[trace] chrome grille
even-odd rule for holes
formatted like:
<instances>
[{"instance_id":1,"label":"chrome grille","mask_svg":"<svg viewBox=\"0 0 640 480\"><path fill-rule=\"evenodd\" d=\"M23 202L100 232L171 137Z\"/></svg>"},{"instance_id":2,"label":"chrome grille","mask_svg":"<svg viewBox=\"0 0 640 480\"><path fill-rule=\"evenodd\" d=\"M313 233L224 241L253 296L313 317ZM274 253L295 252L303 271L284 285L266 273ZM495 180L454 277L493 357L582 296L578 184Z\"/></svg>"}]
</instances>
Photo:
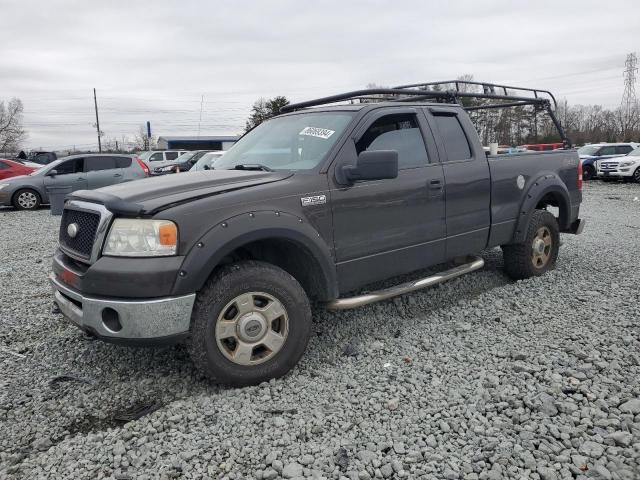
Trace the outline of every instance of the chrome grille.
<instances>
[{"instance_id":1,"label":"chrome grille","mask_svg":"<svg viewBox=\"0 0 640 480\"><path fill-rule=\"evenodd\" d=\"M59 241L62 248L69 251L85 260L90 260L98 228L100 224L101 217L98 212L91 212L69 209L65 209L62 216L59 237ZM74 223L77 227L77 234L73 237L69 236L68 227Z\"/></svg>"}]
</instances>

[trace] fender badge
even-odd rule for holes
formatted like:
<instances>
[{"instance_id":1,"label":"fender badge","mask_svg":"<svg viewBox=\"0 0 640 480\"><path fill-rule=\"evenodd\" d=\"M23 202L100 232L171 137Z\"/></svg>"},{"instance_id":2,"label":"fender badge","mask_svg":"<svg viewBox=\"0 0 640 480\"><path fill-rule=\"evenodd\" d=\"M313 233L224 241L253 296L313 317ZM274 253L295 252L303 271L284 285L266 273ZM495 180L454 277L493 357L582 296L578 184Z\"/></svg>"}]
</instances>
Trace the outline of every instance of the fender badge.
<instances>
[{"instance_id":1,"label":"fender badge","mask_svg":"<svg viewBox=\"0 0 640 480\"><path fill-rule=\"evenodd\" d=\"M525 179L523 175L519 175L517 178L517 182L516 182L519 189L521 190L524 188L525 184Z\"/></svg>"},{"instance_id":2,"label":"fender badge","mask_svg":"<svg viewBox=\"0 0 640 480\"><path fill-rule=\"evenodd\" d=\"M322 194L324 195L320 195L305 197L301 197L301 203L303 207L308 206L326 204L326 195Z\"/></svg>"}]
</instances>

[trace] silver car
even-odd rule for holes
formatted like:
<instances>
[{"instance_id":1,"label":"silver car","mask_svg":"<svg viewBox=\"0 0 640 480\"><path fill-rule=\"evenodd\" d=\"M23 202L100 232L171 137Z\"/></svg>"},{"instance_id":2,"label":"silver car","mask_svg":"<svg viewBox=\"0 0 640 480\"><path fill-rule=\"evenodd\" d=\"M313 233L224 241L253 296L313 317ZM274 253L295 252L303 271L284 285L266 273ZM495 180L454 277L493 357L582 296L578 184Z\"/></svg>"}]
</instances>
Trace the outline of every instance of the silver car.
<instances>
[{"instance_id":1,"label":"silver car","mask_svg":"<svg viewBox=\"0 0 640 480\"><path fill-rule=\"evenodd\" d=\"M63 188L68 188L72 191L79 190L93 189L147 177L149 172L147 165L138 158L130 155L106 154L86 154L66 157L55 161L39 169L28 175L15 177L0 181L0 206L13 206L20 210L32 210L49 203L49 194L53 191Z\"/></svg>"}]
</instances>

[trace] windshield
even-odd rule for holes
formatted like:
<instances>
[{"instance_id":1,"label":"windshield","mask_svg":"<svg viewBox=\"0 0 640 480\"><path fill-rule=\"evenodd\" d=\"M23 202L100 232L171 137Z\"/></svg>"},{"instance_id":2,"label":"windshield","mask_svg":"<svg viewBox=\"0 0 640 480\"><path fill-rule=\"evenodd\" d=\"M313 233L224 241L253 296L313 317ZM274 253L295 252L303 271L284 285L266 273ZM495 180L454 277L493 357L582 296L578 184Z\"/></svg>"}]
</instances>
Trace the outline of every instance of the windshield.
<instances>
[{"instance_id":1,"label":"windshield","mask_svg":"<svg viewBox=\"0 0 640 480\"><path fill-rule=\"evenodd\" d=\"M173 161L176 163L181 163L189 161L197 152L187 152L180 155Z\"/></svg>"},{"instance_id":2,"label":"windshield","mask_svg":"<svg viewBox=\"0 0 640 480\"><path fill-rule=\"evenodd\" d=\"M50 170L55 169L57 165L58 165L68 158L69 157L65 157L54 161L37 169L29 174L31 176L36 176L45 173Z\"/></svg>"},{"instance_id":3,"label":"windshield","mask_svg":"<svg viewBox=\"0 0 640 480\"><path fill-rule=\"evenodd\" d=\"M214 164L223 154L223 152L212 152L208 153L205 153L197 162L191 170L197 171L206 170L205 166L210 168L207 169L212 169Z\"/></svg>"},{"instance_id":4,"label":"windshield","mask_svg":"<svg viewBox=\"0 0 640 480\"><path fill-rule=\"evenodd\" d=\"M252 165L259 164L274 170L309 170L317 167L340 136L352 118L352 113L346 112L319 112L298 114L275 118L260 125L240 139L215 165L215 169L232 169L238 165Z\"/></svg>"},{"instance_id":5,"label":"windshield","mask_svg":"<svg viewBox=\"0 0 640 480\"><path fill-rule=\"evenodd\" d=\"M577 151L579 155L587 155L591 156L596 154L596 153L601 147L597 145L587 145L578 149Z\"/></svg>"},{"instance_id":6,"label":"windshield","mask_svg":"<svg viewBox=\"0 0 640 480\"><path fill-rule=\"evenodd\" d=\"M146 161L151 155L151 154L155 152L149 151L146 151L138 153L138 157L142 160Z\"/></svg>"}]
</instances>

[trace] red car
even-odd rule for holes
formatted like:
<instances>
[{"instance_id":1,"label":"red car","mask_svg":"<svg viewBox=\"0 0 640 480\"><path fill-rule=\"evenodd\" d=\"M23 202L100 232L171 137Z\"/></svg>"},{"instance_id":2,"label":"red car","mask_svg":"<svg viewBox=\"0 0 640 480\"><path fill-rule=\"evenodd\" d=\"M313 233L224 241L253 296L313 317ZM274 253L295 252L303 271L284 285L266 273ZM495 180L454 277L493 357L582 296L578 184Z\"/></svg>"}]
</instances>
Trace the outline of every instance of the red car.
<instances>
[{"instance_id":1,"label":"red car","mask_svg":"<svg viewBox=\"0 0 640 480\"><path fill-rule=\"evenodd\" d=\"M37 169L32 167L27 166L15 161L6 159L0 159L0 180L22 175L27 175L31 173Z\"/></svg>"}]
</instances>

